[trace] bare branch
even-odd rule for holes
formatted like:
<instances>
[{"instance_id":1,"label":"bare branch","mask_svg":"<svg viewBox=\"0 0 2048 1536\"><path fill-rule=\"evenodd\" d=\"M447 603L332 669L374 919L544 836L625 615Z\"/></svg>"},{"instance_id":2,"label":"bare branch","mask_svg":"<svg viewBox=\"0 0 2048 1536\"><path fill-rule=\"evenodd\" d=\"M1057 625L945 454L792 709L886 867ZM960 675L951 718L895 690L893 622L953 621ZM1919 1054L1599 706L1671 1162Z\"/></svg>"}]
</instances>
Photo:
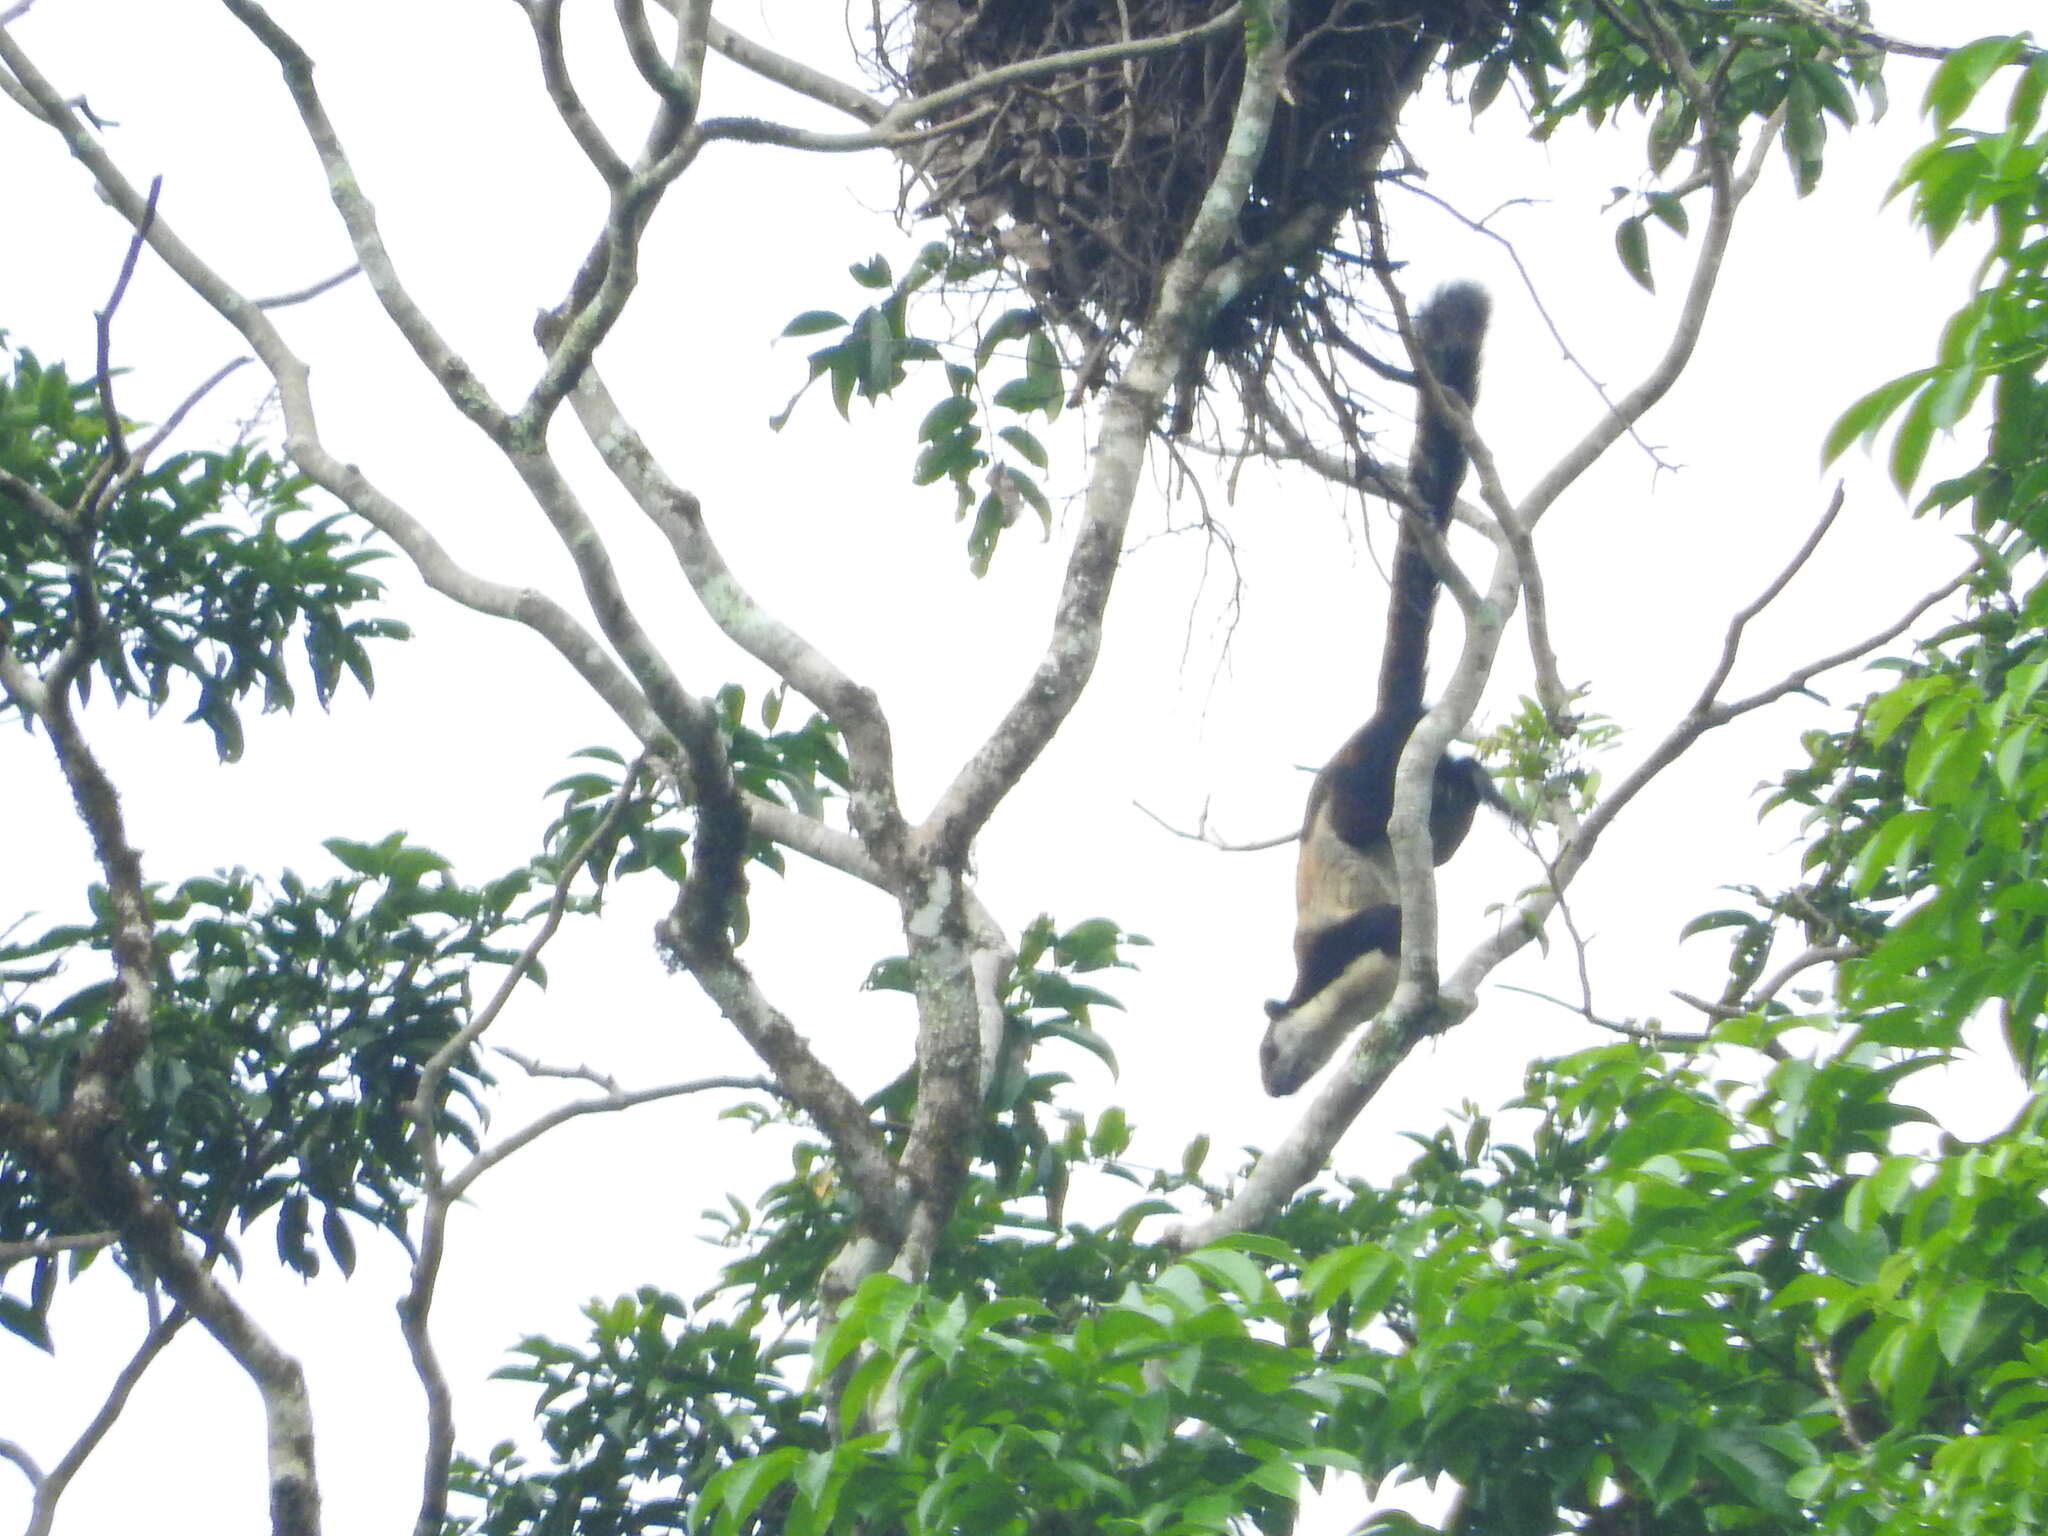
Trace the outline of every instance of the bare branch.
<instances>
[{"instance_id":1,"label":"bare branch","mask_svg":"<svg viewBox=\"0 0 2048 1536\"><path fill-rule=\"evenodd\" d=\"M1528 987L1501 985L1500 990L1527 996L1563 1009L1599 1029L1657 1048L1697 1049L1712 1043L1708 1034L1670 1031L1655 1023L1642 1024L1627 1020L1615 1020L1600 1015L1591 1009Z\"/></svg>"},{"instance_id":2,"label":"bare branch","mask_svg":"<svg viewBox=\"0 0 2048 1536\"><path fill-rule=\"evenodd\" d=\"M540 926L508 970L484 1008L428 1058L407 1111L426 1198L409 1290L399 1305L401 1330L426 1398L427 1421L421 1499L414 1527L419 1536L436 1536L445 1526L449 1470L454 1452L453 1397L430 1332L430 1315L445 1247L447 1212L461 1192L444 1179L435 1119L447 1075L500 1016L517 986L529 975L566 915L575 880L591 855L617 827L637 791L648 761L644 754L629 767L615 796L582 840L566 855L557 872L554 889ZM463 1189L482 1171L472 1164L459 1179Z\"/></svg>"},{"instance_id":3,"label":"bare branch","mask_svg":"<svg viewBox=\"0 0 2048 1536\"><path fill-rule=\"evenodd\" d=\"M0 493L32 515L59 539L69 541L81 531L80 520L73 512L55 501L33 484L0 465Z\"/></svg>"},{"instance_id":4,"label":"bare branch","mask_svg":"<svg viewBox=\"0 0 2048 1536\"><path fill-rule=\"evenodd\" d=\"M926 95L898 100L885 106L816 72L744 40L723 25L712 22L708 35L711 47L765 77L874 125L866 131L832 134L750 118L723 118L704 122L705 137L775 145L825 153L849 153L878 147L899 148L939 133L952 132L983 115L979 111L932 126L925 132L917 128L944 112L1017 85L1131 61L1183 48L1230 31L1242 23L1242 5L1233 3L1208 21L1175 32L1047 55L990 69ZM673 13L683 0L660 0Z\"/></svg>"},{"instance_id":5,"label":"bare branch","mask_svg":"<svg viewBox=\"0 0 2048 1536\"><path fill-rule=\"evenodd\" d=\"M1867 946L1847 944L1812 946L1789 961L1757 987L1750 1001L1751 1009L1760 1008L1774 1000L1781 990L1805 971L1824 965L1836 964L1868 954Z\"/></svg>"},{"instance_id":6,"label":"bare branch","mask_svg":"<svg viewBox=\"0 0 2048 1536\"><path fill-rule=\"evenodd\" d=\"M1209 20L1176 32L1043 56L991 69L926 95L894 103L886 111L877 128L885 130L923 121L949 108L1015 85L1177 50L1240 27L1244 19L1242 5L1234 2ZM1276 71L1285 68L1284 56L1275 65Z\"/></svg>"},{"instance_id":7,"label":"bare branch","mask_svg":"<svg viewBox=\"0 0 2048 1536\"><path fill-rule=\"evenodd\" d=\"M1860 1453L1868 1454L1869 1444L1858 1425L1853 1407L1844 1393L1828 1344L1809 1329L1801 1327L1800 1332L1801 1344L1813 1365L1827 1398L1846 1439Z\"/></svg>"},{"instance_id":8,"label":"bare branch","mask_svg":"<svg viewBox=\"0 0 2048 1536\"><path fill-rule=\"evenodd\" d=\"M1208 807L1206 802L1195 829L1191 831L1175 826L1135 799L1131 804L1142 814L1173 836L1186 840L1196 841L1225 852L1255 852L1283 846L1299 841L1301 834L1299 829L1287 833L1245 842L1227 840L1212 832L1208 825Z\"/></svg>"},{"instance_id":9,"label":"bare branch","mask_svg":"<svg viewBox=\"0 0 2048 1536\"><path fill-rule=\"evenodd\" d=\"M152 1325L138 1349L118 1373L99 1409L65 1454L37 1486L31 1518L23 1536L51 1536L58 1504L72 1480L118 1421L133 1392L152 1363L192 1314L180 1307Z\"/></svg>"},{"instance_id":10,"label":"bare branch","mask_svg":"<svg viewBox=\"0 0 2048 1536\"><path fill-rule=\"evenodd\" d=\"M750 822L756 832L819 863L849 875L886 893L891 890L889 876L864 848L859 839L826 823L750 793L745 798Z\"/></svg>"},{"instance_id":11,"label":"bare branch","mask_svg":"<svg viewBox=\"0 0 2048 1536\"><path fill-rule=\"evenodd\" d=\"M812 130L757 117L727 116L703 120L701 135L705 142L727 142L788 148L823 154L849 154L879 148L899 150L952 134L990 117L996 111L994 104L981 104L941 124L836 134Z\"/></svg>"},{"instance_id":12,"label":"bare branch","mask_svg":"<svg viewBox=\"0 0 2048 1536\"><path fill-rule=\"evenodd\" d=\"M306 287L283 294L254 300L255 307L262 310L284 308L311 301L362 273L361 263L352 263L339 272Z\"/></svg>"},{"instance_id":13,"label":"bare branch","mask_svg":"<svg viewBox=\"0 0 2048 1536\"><path fill-rule=\"evenodd\" d=\"M710 18L706 30L707 46L749 71L804 96L865 122L879 123L887 111L887 106L857 89L807 65L784 56L750 40L715 18ZM686 0L657 0L673 14Z\"/></svg>"},{"instance_id":14,"label":"bare branch","mask_svg":"<svg viewBox=\"0 0 2048 1536\"><path fill-rule=\"evenodd\" d=\"M446 1182L448 1200L462 1199L477 1179L548 1132L572 1120L592 1114L621 1112L649 1103L720 1089L754 1091L784 1098L783 1090L770 1079L747 1076L721 1076L637 1090L614 1089L601 1097L581 1099L561 1105L477 1154Z\"/></svg>"},{"instance_id":15,"label":"bare branch","mask_svg":"<svg viewBox=\"0 0 2048 1536\"><path fill-rule=\"evenodd\" d=\"M873 692L847 676L813 644L759 604L734 577L705 524L699 498L674 482L620 411L593 366L585 370L571 396L571 406L588 437L623 488L668 540L678 563L707 614L727 637L824 711L845 736L853 772L851 812L855 828L883 871L900 862L905 829L896 791L893 747L888 723Z\"/></svg>"},{"instance_id":16,"label":"bare branch","mask_svg":"<svg viewBox=\"0 0 2048 1536\"><path fill-rule=\"evenodd\" d=\"M536 42L544 89L562 122L602 180L615 190L628 182L631 172L623 157L610 144L584 104L567 69L560 19L563 0L535 0L525 8Z\"/></svg>"},{"instance_id":17,"label":"bare branch","mask_svg":"<svg viewBox=\"0 0 2048 1536\"><path fill-rule=\"evenodd\" d=\"M701 93L702 64L710 5L708 0L687 0L672 9L679 27L678 62L663 59L646 17L644 0L615 0L615 11L633 63L651 89L686 122L696 117Z\"/></svg>"},{"instance_id":18,"label":"bare branch","mask_svg":"<svg viewBox=\"0 0 2048 1536\"><path fill-rule=\"evenodd\" d=\"M1720 139L1720 113L1709 89L1694 71L1683 50L1664 30L1660 53L1689 96L1699 119L1699 153L1710 187L1709 212L1685 297L1665 352L1649 373L1540 479L1504 522L1530 530L1570 485L1669 391L1688 363L1703 328L1732 232L1736 208L1761 171L1765 152L1777 134L1783 115L1774 115L1760 131L1749 165L1739 180ZM1491 461L1474 456L1474 464L1488 490L1489 505L1495 505ZM1661 27L1661 18L1645 11ZM1497 513L1507 504L1503 495Z\"/></svg>"},{"instance_id":19,"label":"bare branch","mask_svg":"<svg viewBox=\"0 0 2048 1536\"><path fill-rule=\"evenodd\" d=\"M1922 615L1966 586L1971 573L1967 570L1914 603L1905 614L1876 633L1803 665L1764 688L1738 700L1719 704L1706 694L1586 818L1579 830L1561 848L1553 866L1554 889L1534 894L1496 934L1474 948L1459 967L1454 985L1469 992L1502 961L1536 936L1562 890L1583 866L1603 833L1627 805L1707 732L1796 692L1803 691L1822 673L1864 657L1905 633ZM1794 560L1805 559L1805 547Z\"/></svg>"},{"instance_id":20,"label":"bare branch","mask_svg":"<svg viewBox=\"0 0 2048 1536\"><path fill-rule=\"evenodd\" d=\"M1726 629L1720 656L1694 704L1694 711L1705 710L1712 705L1733 669L1747 625L1781 594L1809 560L1832 527L1845 503L1845 488L1839 481L1830 501L1799 550L1757 598L1734 615Z\"/></svg>"},{"instance_id":21,"label":"bare branch","mask_svg":"<svg viewBox=\"0 0 2048 1536\"><path fill-rule=\"evenodd\" d=\"M135 454L110 491L108 501L118 496L144 472L156 453L175 435L188 415L207 394L250 361L248 357L237 357L224 364L192 390L173 409L158 428Z\"/></svg>"},{"instance_id":22,"label":"bare branch","mask_svg":"<svg viewBox=\"0 0 2048 1536\"><path fill-rule=\"evenodd\" d=\"M111 325L130 285L150 224L154 220L162 183L161 175L152 179L144 204L143 216L134 228L106 307L96 312L96 379L106 440L102 461L89 482L90 487L79 508L90 517L98 512L98 492L108 478L126 467L128 454L123 425L114 401L111 350Z\"/></svg>"},{"instance_id":23,"label":"bare branch","mask_svg":"<svg viewBox=\"0 0 2048 1536\"><path fill-rule=\"evenodd\" d=\"M1953 47L1911 43L1860 24L1850 16L1831 9L1823 0L1779 0L1786 8L1815 27L1856 48L1869 48L1892 54L1931 60L1947 59L1956 51ZM2030 46L2021 50L2020 61L2031 61L2045 56L2041 48Z\"/></svg>"},{"instance_id":24,"label":"bare branch","mask_svg":"<svg viewBox=\"0 0 2048 1536\"><path fill-rule=\"evenodd\" d=\"M407 1112L429 1193L437 1186L440 1166L436 1147L435 1114L445 1079L457 1061L476 1044L501 1015L518 986L533 972L541 954L557 933L569 907L575 879L592 853L618 826L637 791L648 761L644 753L629 766L619 789L585 837L566 855L557 872L553 891L540 926L510 966L484 1007L434 1052L422 1069Z\"/></svg>"},{"instance_id":25,"label":"bare branch","mask_svg":"<svg viewBox=\"0 0 2048 1536\"><path fill-rule=\"evenodd\" d=\"M501 444L509 434L510 418L418 305L400 279L380 231L375 214L314 83L314 63L297 41L255 0L221 0L224 5L276 59L303 126L325 172L331 197L374 293L397 330L441 386L448 398L472 423Z\"/></svg>"}]
</instances>

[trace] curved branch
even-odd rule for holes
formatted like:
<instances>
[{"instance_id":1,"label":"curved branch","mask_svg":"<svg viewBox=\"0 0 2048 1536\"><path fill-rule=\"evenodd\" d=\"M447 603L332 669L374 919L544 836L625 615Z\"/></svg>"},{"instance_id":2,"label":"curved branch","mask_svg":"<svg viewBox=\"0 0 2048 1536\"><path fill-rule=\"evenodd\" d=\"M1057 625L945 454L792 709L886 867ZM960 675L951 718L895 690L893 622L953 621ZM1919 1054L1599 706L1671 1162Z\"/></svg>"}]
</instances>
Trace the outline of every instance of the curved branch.
<instances>
[{"instance_id":1,"label":"curved branch","mask_svg":"<svg viewBox=\"0 0 2048 1536\"><path fill-rule=\"evenodd\" d=\"M512 419L433 324L399 278L379 228L374 208L365 195L314 82L314 63L303 47L254 0L221 0L224 5L276 59L305 131L326 174L330 195L373 292L398 331L464 416L497 442L506 440Z\"/></svg>"},{"instance_id":2,"label":"curved branch","mask_svg":"<svg viewBox=\"0 0 2048 1536\"><path fill-rule=\"evenodd\" d=\"M632 173L622 156L613 148L583 102L568 71L560 23L563 0L536 0L526 7L539 58L543 86L557 114L588 161L607 186L615 190L626 183Z\"/></svg>"},{"instance_id":3,"label":"curved branch","mask_svg":"<svg viewBox=\"0 0 2048 1536\"><path fill-rule=\"evenodd\" d=\"M621 1112L650 1103L721 1089L750 1090L784 1098L783 1090L770 1079L747 1076L720 1076L636 1090L614 1089L601 1097L578 1099L554 1108L492 1146L481 1151L448 1180L446 1188L450 1201L462 1199L478 1178L561 1125L590 1114Z\"/></svg>"},{"instance_id":4,"label":"curved branch","mask_svg":"<svg viewBox=\"0 0 2048 1536\"><path fill-rule=\"evenodd\" d=\"M136 1352L117 1374L102 1404L82 1432L47 1475L37 1481L32 1515L23 1536L51 1536L58 1504L73 1479L114 1426L146 1371L192 1314L180 1306L150 1328Z\"/></svg>"}]
</instances>

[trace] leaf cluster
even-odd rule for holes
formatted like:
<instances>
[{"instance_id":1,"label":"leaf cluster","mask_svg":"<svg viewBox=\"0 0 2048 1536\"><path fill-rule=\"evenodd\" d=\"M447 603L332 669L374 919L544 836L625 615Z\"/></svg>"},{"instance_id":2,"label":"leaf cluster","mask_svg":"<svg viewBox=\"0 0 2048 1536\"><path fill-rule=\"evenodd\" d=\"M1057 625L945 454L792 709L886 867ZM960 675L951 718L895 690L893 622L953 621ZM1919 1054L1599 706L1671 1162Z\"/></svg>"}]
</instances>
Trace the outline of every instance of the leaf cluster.
<instances>
[{"instance_id":1,"label":"leaf cluster","mask_svg":"<svg viewBox=\"0 0 2048 1536\"><path fill-rule=\"evenodd\" d=\"M318 885L287 871L273 887L237 869L152 894L157 940L156 1002L150 1039L129 1082L121 1123L126 1153L176 1209L181 1223L234 1259L231 1235L275 1209L279 1258L304 1276L321 1269L312 1231L344 1273L356 1261L349 1217L403 1237L423 1171L408 1112L426 1061L470 1020L473 967L512 960L505 935L528 915L519 909L536 876L523 868L477 888L457 883L443 858L395 834L375 844L333 839L326 845L348 872ZM0 947L0 1097L49 1115L62 1104L80 1059L107 1018L113 983L100 979L64 992L61 979L109 954L111 924L103 893L95 890L93 922L49 928ZM0 1242L89 1230L96 1223L18 1161L0 1151ZM435 1113L435 1134L475 1147L487 1077L472 1049L455 1060Z\"/></svg>"},{"instance_id":2,"label":"leaf cluster","mask_svg":"<svg viewBox=\"0 0 2048 1536\"><path fill-rule=\"evenodd\" d=\"M679 885L686 877L689 809L678 779L649 760L630 763L613 748L596 746L572 754L597 766L559 779L547 792L561 797L560 807L545 836L547 865L556 869L581 849L584 867L599 889L593 901L601 905L603 888L614 879L654 870ZM836 726L818 712L794 730L778 730L787 690L778 687L764 694L758 712L759 730L745 723L746 693L739 685L726 685L716 697L733 777L743 791L820 820L829 801L845 794L851 775ZM748 859L779 874L786 868L780 846L757 835L749 843Z\"/></svg>"},{"instance_id":3,"label":"leaf cluster","mask_svg":"<svg viewBox=\"0 0 2048 1536\"><path fill-rule=\"evenodd\" d=\"M242 444L223 450L173 453L128 479L94 522L61 532L0 490L0 636L30 666L49 660L84 633L92 646L92 670L115 699L140 698L153 711L190 690L192 720L206 723L224 760L240 756L243 700L257 692L263 710L290 709L296 698L288 655L296 638L321 705L329 703L346 673L368 691L374 682L368 642L406 636L404 624L356 612L382 595L382 584L364 570L383 553L363 546L342 517L303 518L305 481L264 451ZM0 466L67 510L83 504L90 486L106 472L107 428L92 381L76 381L24 350L12 353L10 375L0 379Z\"/></svg>"},{"instance_id":4,"label":"leaf cluster","mask_svg":"<svg viewBox=\"0 0 2048 1536\"><path fill-rule=\"evenodd\" d=\"M499 1379L534 1383L549 1465L532 1471L511 1441L499 1444L482 1462L458 1460L450 1490L481 1504L479 1518L458 1528L489 1536L605 1536L685 1530L689 1505L681 1491L704 1487L726 1469L793 1447L820 1448L827 1438L811 1403L784 1380L779 1362L802 1347L765 1345L749 1328L692 1314L684 1301L651 1287L584 1310L591 1325L588 1348L578 1348L535 1336L517 1346L518 1362L495 1373Z\"/></svg>"},{"instance_id":5,"label":"leaf cluster","mask_svg":"<svg viewBox=\"0 0 2048 1536\"><path fill-rule=\"evenodd\" d=\"M1990 238L1973 294L1944 330L1937 362L1869 393L1845 413L1827 440L1830 457L1891 427L1890 470L1903 491L1917 482L1936 433L1953 431L1980 405L1990 409L1985 453L1974 466L1928 491L1922 510L1967 508L1974 565L1966 613L1898 668L1894 684L1864 704L1855 730L1809 736L1809 764L1788 777L1778 799L1806 806L1813 835L1806 858L1818 885L1870 905L1888 919L1882 942L1846 973L1847 1001L1865 1011L1891 1010L1895 1029L1945 1043L1987 1002L1997 1007L2015 1062L2038 1074L2048 974L2040 963L2048 930L2042 851L2048 815L2048 582L2040 578L2039 555L2048 544L2048 134L2041 125L2048 63L2016 38L1989 38L1956 51L1934 74L1925 102L1937 136L1908 162L1898 184L1936 245L1969 227ZM1994 79L2011 86L1996 127L1963 127Z\"/></svg>"},{"instance_id":6,"label":"leaf cluster","mask_svg":"<svg viewBox=\"0 0 2048 1536\"><path fill-rule=\"evenodd\" d=\"M1006 310L982 328L971 350L972 362L944 361L947 395L928 410L920 425L911 483L922 486L944 481L954 487L956 520L971 518L968 540L969 565L976 576L985 574L1001 534L1028 504L1049 531L1052 508L1034 473L1049 469L1050 455L1021 419L1035 413L1056 419L1065 393L1059 357L1034 308ZM953 289L989 273L987 260L950 253L942 242L923 245L899 280L882 254L848 269L856 284L887 295L849 319L833 310L806 310L784 328L785 337L844 333L810 354L807 384L828 377L835 406L844 419L854 396L873 402L892 394L910 378L912 365L944 360L945 348L911 330L911 299L937 281ZM990 389L986 378L1007 343L1024 342L1023 371ZM994 433L1007 452L984 443L991 407L1016 417ZM778 429L787 422L803 390L770 423ZM978 496L972 476L985 469L985 487Z\"/></svg>"}]
</instances>

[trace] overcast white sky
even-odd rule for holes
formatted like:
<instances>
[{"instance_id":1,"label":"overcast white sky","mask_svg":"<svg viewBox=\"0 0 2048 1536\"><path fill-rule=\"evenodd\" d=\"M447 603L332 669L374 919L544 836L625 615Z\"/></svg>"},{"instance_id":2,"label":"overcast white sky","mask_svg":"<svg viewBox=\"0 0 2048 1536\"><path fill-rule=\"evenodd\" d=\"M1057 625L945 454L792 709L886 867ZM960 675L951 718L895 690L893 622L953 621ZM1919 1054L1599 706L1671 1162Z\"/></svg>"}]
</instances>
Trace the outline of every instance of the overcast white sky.
<instances>
[{"instance_id":1,"label":"overcast white sky","mask_svg":"<svg viewBox=\"0 0 2048 1536\"><path fill-rule=\"evenodd\" d=\"M1006 925L1107 914L1155 939L1141 970L1111 980L1130 1012L1105 1021L1124 1066L1116 1083L1076 1053L1081 1102L1129 1106L1144 1160L1166 1162L1198 1131L1229 1149L1277 1140L1293 1109L1256 1091L1258 1003L1289 983L1292 850L1230 855L1170 837L1133 807L1251 839L1295 824L1306 776L1367 710L1382 606L1372 550L1326 489L1251 468L1225 507L1244 582L1233 610L1228 569L1158 482L1144 501L1092 693L980 844L983 897ZM896 184L889 164L719 145L684 179L649 237L637 307L603 360L608 382L706 512L740 578L880 694L893 714L908 806L924 804L1012 698L1042 645L1065 542L1013 532L986 581L969 579L946 493L905 484L918 403L848 428L817 398L780 437L764 426L802 377L805 344L769 342L796 311L855 304L847 262L916 248L888 219ZM1544 523L1542 545L1563 671L1628 732L1610 770L1619 774L1692 699L1726 622L1795 549L1827 498L1819 435L1856 394L1923 361L1968 276L1962 252L1934 263L1882 191L1919 137L1919 68L1898 62L1890 120L1835 147L1820 193L1800 203L1775 164L1745 215L1700 356L1644 432L1681 474L1622 447ZM382 653L378 698L257 726L242 764L217 766L203 730L98 712L93 719L154 880L230 865L332 874L319 840L405 829L479 878L523 861L549 814L540 797L576 746L626 739L537 642L428 599L395 560L384 568L417 641ZM532 312L555 301L600 211L588 177L538 93L523 21L505 3L275 5L305 42L405 278L488 384L523 392ZM718 1265L697 1212L774 1178L782 1151L685 1105L575 1126L490 1178L459 1225L436 1319L472 1451L526 1425L528 1392L482 1380L524 1332L578 1333L577 1305L649 1281L691 1294ZM346 246L270 62L216 6L148 0L42 0L16 32L66 93L86 93L131 176L164 173L163 216L249 293L290 291L347 263ZM1755 787L1785 766L1818 707L1793 704L1708 742L1628 815L1573 895L1604 1012L1692 1024L1669 988L1712 989L1722 951L1676 935L1726 885L1789 869L1792 820L1757 825ZM1655 248L1667 295L1651 299L1620 274L1602 208L1639 174L1641 124L1531 145L1505 111L1474 128L1438 99L1408 121L1436 194L1509 235L1581 360L1624 388L1660 346L1688 252L1669 236ZM508 474L445 406L356 283L285 320L314 373L328 443L422 515L477 570L574 594L564 561ZM330 1530L400 1529L414 1499L416 1392L391 1321L397 1256L373 1247L350 1285L268 1275L258 1233L246 1294L313 1378ZM241 1531L261 1526L261 1429L253 1392L195 1329L166 1355L66 1504L65 1530ZM647 1084L748 1065L712 1011L653 958L650 904L627 889L599 928L566 935L504 1033L529 1050ZM871 961L898 948L886 902L794 860L788 881L757 880L750 956L776 998L861 1089L891 1076L909 1039L903 1000L856 990ZM50 134L0 112L0 322L19 344L82 369L125 235ZM1487 281L1497 312L1479 418L1513 490L1530 483L1598 412L1498 249L1418 202L1397 211L1414 272ZM1737 689L1877 628L1961 560L1951 530L1911 524L1880 476L1852 463L1849 508L1829 547L1754 637ZM1341 1154L1347 1169L1383 1172L1405 1159L1398 1133L1511 1095L1530 1056L1595 1043L1569 1014L1496 986L1473 1021L1405 1067ZM0 1338L0 1432L54 1461L141 1332L129 1301L102 1271L59 1305L55 1361ZM0 735L0 911L74 917L90 864L40 740ZM152 418L240 347L232 334L147 260L116 330L127 412ZM760 679L694 615L657 543L571 448L632 580L692 687ZM1539 871L1500 826L1483 824L1442 884L1447 955ZM638 81L605 43L608 7L569 7L587 94L624 138L642 114ZM719 13L768 43L843 72L838 18L752 0ZM1946 42L2023 24L2031 5L1983 2L1883 6L1879 24ZM816 118L717 68L709 109ZM1496 980L1571 996L1569 963L1529 953ZM1948 1095L1959 1132L1990 1129L1999 1100ZM1503 710L1526 684L1512 644L1489 700ZM0 1531L25 1517L21 1487L0 1467ZM200 431L225 430L254 397L230 391ZM1070 441L1054 488L1076 487L1085 467ZM499 1123L513 1126L544 1097L514 1093ZM1836 702L1863 691L1852 673L1828 680Z\"/></svg>"}]
</instances>

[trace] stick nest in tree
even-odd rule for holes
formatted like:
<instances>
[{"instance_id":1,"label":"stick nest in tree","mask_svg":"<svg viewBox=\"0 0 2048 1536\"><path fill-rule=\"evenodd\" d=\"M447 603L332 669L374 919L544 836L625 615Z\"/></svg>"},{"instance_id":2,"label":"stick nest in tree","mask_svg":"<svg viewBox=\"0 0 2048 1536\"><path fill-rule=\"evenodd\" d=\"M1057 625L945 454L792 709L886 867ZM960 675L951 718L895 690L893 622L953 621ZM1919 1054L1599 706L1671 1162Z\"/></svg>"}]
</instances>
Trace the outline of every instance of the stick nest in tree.
<instances>
[{"instance_id":1,"label":"stick nest in tree","mask_svg":"<svg viewBox=\"0 0 2048 1536\"><path fill-rule=\"evenodd\" d=\"M962 243L1006 257L1048 318L1080 337L1091 349L1082 387L1099 386L1118 345L1149 310L1157 276L1187 231L1225 149L1241 80L1243 32L1234 27L1199 45L1026 82L960 108L957 129L926 142L910 158L931 191L925 209L951 219ZM1284 96L1238 226L1234 255L1247 256L1250 281L1215 318L1203 340L1209 357L1262 377L1275 329L1329 296L1324 260L1340 221L1365 209L1393 138L1400 110L1447 46L1462 61L1498 47L1522 0L1294 0ZM919 95L1025 60L1183 31L1215 16L1219 0L917 0L884 40L885 62Z\"/></svg>"}]
</instances>

